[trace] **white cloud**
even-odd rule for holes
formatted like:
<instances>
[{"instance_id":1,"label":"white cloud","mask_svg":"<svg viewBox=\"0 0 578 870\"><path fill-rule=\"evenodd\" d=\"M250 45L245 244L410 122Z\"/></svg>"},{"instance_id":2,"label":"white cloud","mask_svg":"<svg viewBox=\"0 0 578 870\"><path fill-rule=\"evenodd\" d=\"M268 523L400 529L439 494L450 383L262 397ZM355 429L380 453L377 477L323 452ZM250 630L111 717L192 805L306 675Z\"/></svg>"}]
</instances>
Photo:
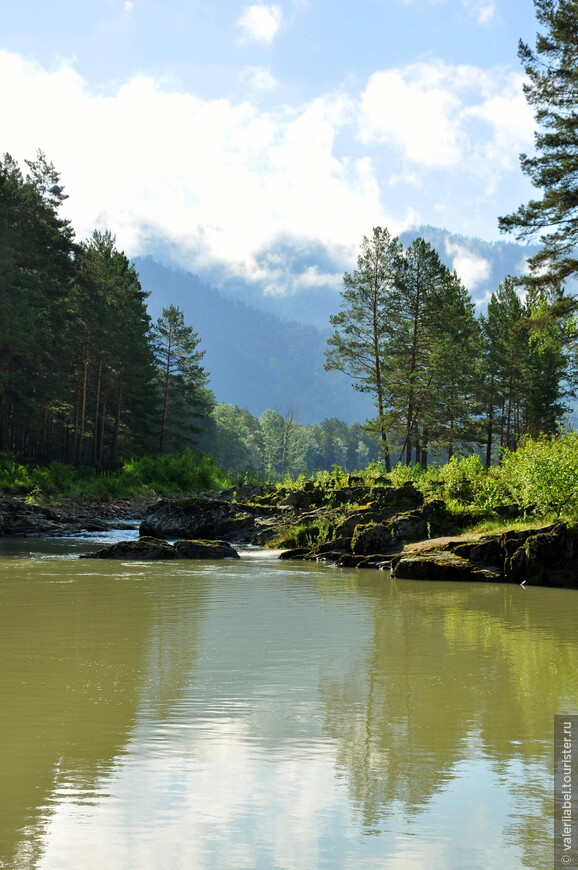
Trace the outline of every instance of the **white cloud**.
<instances>
[{"instance_id":1,"label":"white cloud","mask_svg":"<svg viewBox=\"0 0 578 870\"><path fill-rule=\"evenodd\" d=\"M458 2L474 15L479 24L484 25L488 24L493 18L496 11L495 0L458 0ZM445 0L401 0L406 5L414 5L422 3L426 3L430 5L440 5Z\"/></svg>"},{"instance_id":2,"label":"white cloud","mask_svg":"<svg viewBox=\"0 0 578 870\"><path fill-rule=\"evenodd\" d=\"M485 25L491 21L495 15L496 9L494 0L463 0L465 7L470 9L477 19L478 23Z\"/></svg>"},{"instance_id":3,"label":"white cloud","mask_svg":"<svg viewBox=\"0 0 578 870\"><path fill-rule=\"evenodd\" d=\"M59 169L69 197L64 208L81 239L97 228L109 227L128 256L147 252L152 237L163 237L185 268L200 271L217 268L258 281L271 292L286 292L289 286L334 284L333 262L307 274L302 266L294 276L290 260L279 262L264 255L285 240L303 250L313 242L315 251L325 249L340 266L353 262L358 242L375 225L387 226L395 234L411 224L437 222L435 208L443 206L440 221L449 215L459 231L475 209L475 199L488 198L501 178L517 169L518 153L531 143L533 122L520 89L520 77L507 72L432 62L374 73L361 96L329 93L302 106L259 109L256 92L272 88L275 81L267 67L247 67L240 74L256 98L236 103L227 99L201 99L194 94L171 90L148 77L133 78L106 96L91 91L80 74L67 63L52 71L0 50L0 114L4 121L3 147L21 163L41 148ZM389 174L379 170L381 160L387 160ZM470 200L462 208L466 189Z\"/></svg>"},{"instance_id":4,"label":"white cloud","mask_svg":"<svg viewBox=\"0 0 578 870\"><path fill-rule=\"evenodd\" d=\"M470 251L464 246L447 240L445 244L447 254L452 258L452 266L459 276L468 290L473 291L479 283L488 279L491 273L491 263L484 258Z\"/></svg>"},{"instance_id":5,"label":"white cloud","mask_svg":"<svg viewBox=\"0 0 578 870\"><path fill-rule=\"evenodd\" d=\"M245 66L241 71L238 78L252 90L265 92L275 90L278 86L278 82L272 74L269 67L257 66Z\"/></svg>"},{"instance_id":6,"label":"white cloud","mask_svg":"<svg viewBox=\"0 0 578 870\"><path fill-rule=\"evenodd\" d=\"M377 72L371 76L362 97L359 118L359 136L364 143L397 146L407 164L413 164L418 171L438 169L461 169L472 175L485 175L488 191L501 174L517 163L517 154L531 143L534 126L532 115L522 91L522 76L499 68L488 70L466 65L450 65L438 60Z\"/></svg>"},{"instance_id":7,"label":"white cloud","mask_svg":"<svg viewBox=\"0 0 578 870\"><path fill-rule=\"evenodd\" d=\"M313 239L324 245L353 248L372 225L392 223L383 213L373 162L368 157L335 157L335 139L354 117L354 101L342 95L319 98L300 108L265 112L249 102L235 103L225 99L203 100L192 94L165 90L149 77L133 78L109 96L94 95L77 72L65 66L51 73L12 54L0 51L0 113L4 120L3 147L21 163L40 147L60 170L68 195L66 211L81 238L104 225L116 233L119 245L131 256L145 251L150 235L162 235L182 251L181 264L190 268L222 264L249 277L266 278L256 256L282 235Z\"/></svg>"},{"instance_id":8,"label":"white cloud","mask_svg":"<svg viewBox=\"0 0 578 870\"><path fill-rule=\"evenodd\" d=\"M135 7L135 3L131 0L125 0L124 4L123 5L124 10L128 12L132 11Z\"/></svg>"},{"instance_id":9,"label":"white cloud","mask_svg":"<svg viewBox=\"0 0 578 870\"><path fill-rule=\"evenodd\" d=\"M278 5L255 4L246 7L237 24L244 30L246 38L255 41L271 44L281 26L282 18L282 8Z\"/></svg>"}]
</instances>

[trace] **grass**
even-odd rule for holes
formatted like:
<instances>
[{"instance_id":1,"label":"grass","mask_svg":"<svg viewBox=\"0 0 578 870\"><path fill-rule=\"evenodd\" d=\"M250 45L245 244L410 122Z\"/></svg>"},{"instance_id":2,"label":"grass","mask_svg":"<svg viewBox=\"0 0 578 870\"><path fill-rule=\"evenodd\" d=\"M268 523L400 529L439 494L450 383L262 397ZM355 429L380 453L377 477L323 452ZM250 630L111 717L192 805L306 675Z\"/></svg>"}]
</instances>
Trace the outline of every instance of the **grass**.
<instances>
[{"instance_id":1,"label":"grass","mask_svg":"<svg viewBox=\"0 0 578 870\"><path fill-rule=\"evenodd\" d=\"M30 501L42 501L46 503L57 503L63 500L94 501L116 498L151 498L157 495L180 495L193 492L225 489L235 484L236 480L230 473L223 470L211 456L195 451L186 450L181 454L166 454L159 456L147 456L127 461L114 473L103 473L92 467L75 466L59 462L53 462L46 466L25 466L6 454L0 455L0 489L9 494L27 497Z\"/></svg>"}]
</instances>

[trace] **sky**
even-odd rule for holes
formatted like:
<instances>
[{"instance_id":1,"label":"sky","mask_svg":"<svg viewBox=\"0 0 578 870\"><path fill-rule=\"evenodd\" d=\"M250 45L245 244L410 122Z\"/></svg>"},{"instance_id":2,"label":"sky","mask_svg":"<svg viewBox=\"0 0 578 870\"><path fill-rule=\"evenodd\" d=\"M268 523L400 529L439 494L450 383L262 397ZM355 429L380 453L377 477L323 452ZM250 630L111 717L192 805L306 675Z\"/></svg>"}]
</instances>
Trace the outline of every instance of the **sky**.
<instances>
[{"instance_id":1,"label":"sky","mask_svg":"<svg viewBox=\"0 0 578 870\"><path fill-rule=\"evenodd\" d=\"M0 153L8 152L23 166L40 148L59 171L68 196L64 211L81 239L97 228L115 232L118 246L132 257L156 250L159 238L179 264L198 273L211 270L259 284L267 294L335 284L336 273L353 263L362 238L376 226L387 226L393 234L423 223L491 241L500 239L496 217L516 210L533 192L519 165L519 152L532 151L534 120L522 92L523 73L516 53L519 38L533 45L537 27L532 0L287 0L253 3L235 0L35 0L13 5L1 0L5 10L0 37Z\"/></svg>"}]
</instances>

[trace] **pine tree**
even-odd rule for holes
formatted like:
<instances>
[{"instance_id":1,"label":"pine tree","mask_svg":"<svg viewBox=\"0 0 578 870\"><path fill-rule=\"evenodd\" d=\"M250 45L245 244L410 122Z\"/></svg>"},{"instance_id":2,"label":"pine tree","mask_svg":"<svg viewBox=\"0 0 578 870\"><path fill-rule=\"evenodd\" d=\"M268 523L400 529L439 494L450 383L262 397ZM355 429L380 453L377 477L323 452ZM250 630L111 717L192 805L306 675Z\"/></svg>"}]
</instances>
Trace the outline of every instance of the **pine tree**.
<instances>
[{"instance_id":1,"label":"pine tree","mask_svg":"<svg viewBox=\"0 0 578 870\"><path fill-rule=\"evenodd\" d=\"M71 370L74 374L74 395L71 403L70 426L73 433L71 455L72 460L103 464L116 463L119 454L142 450L146 442L154 400L155 365L150 333L150 319L146 309L147 294L143 292L134 268L123 253L116 249L114 236L109 232L95 231L89 240L80 244L77 255L77 276L73 300L74 334Z\"/></svg>"},{"instance_id":2,"label":"pine tree","mask_svg":"<svg viewBox=\"0 0 578 870\"><path fill-rule=\"evenodd\" d=\"M578 3L574 0L535 0L537 18L546 33L538 34L535 51L520 40L518 54L529 80L524 89L527 101L535 110L535 118L541 129L535 133L536 155L521 154L520 159L523 172L528 175L535 187L543 191L542 198L532 200L512 214L499 219L500 229L505 232L514 232L519 240L538 236L543 248L529 260L532 274L524 278L524 283L533 286L556 285L578 271L578 261L575 250L578 245L578 52L576 35L578 31Z\"/></svg>"},{"instance_id":3,"label":"pine tree","mask_svg":"<svg viewBox=\"0 0 578 870\"><path fill-rule=\"evenodd\" d=\"M389 402L389 390L387 373L384 369L385 349L388 333L388 320L390 316L390 299L399 277L402 247L398 239L391 237L387 229L375 227L371 238L363 237L357 268L353 273L345 273L343 279L342 310L330 318L334 331L328 341L329 349L326 354L326 369L342 371L352 378L356 389L373 395L377 416L373 426L380 439L386 467L390 471L390 457L387 433L388 423L387 409Z\"/></svg>"},{"instance_id":4,"label":"pine tree","mask_svg":"<svg viewBox=\"0 0 578 870\"><path fill-rule=\"evenodd\" d=\"M415 454L415 463L427 465L429 446L443 446L451 454L457 445L472 438L469 423L472 414L473 368L475 362L477 330L473 314L473 306L465 289L455 274L451 274L431 245L418 237L406 251L398 285L389 304L388 339L384 349L384 366L388 370L392 410L392 425L403 445L400 455L409 466Z\"/></svg>"},{"instance_id":5,"label":"pine tree","mask_svg":"<svg viewBox=\"0 0 578 870\"><path fill-rule=\"evenodd\" d=\"M200 431L199 423L210 411L214 403L213 396L207 387L209 376L201 364L205 352L197 348L201 341L191 326L185 326L183 311L172 305L164 309L154 328L154 344L157 367L161 409L159 427L158 452L163 453L167 448L178 449L193 439L195 433Z\"/></svg>"},{"instance_id":6,"label":"pine tree","mask_svg":"<svg viewBox=\"0 0 578 870\"><path fill-rule=\"evenodd\" d=\"M60 412L63 388L60 375L66 360L61 338L68 315L68 299L74 269L73 256L74 247L72 230L69 223L60 217L59 210L66 197L60 184L59 175L40 151L36 160L28 163L30 172L25 178L13 159L6 154L0 172L0 447L40 460L51 458L54 426Z\"/></svg>"},{"instance_id":7,"label":"pine tree","mask_svg":"<svg viewBox=\"0 0 578 870\"><path fill-rule=\"evenodd\" d=\"M551 291L531 289L524 301L517 295L515 279L507 277L490 299L487 313L481 320L485 349L485 397L487 428L486 445L486 465L492 462L494 443L514 451L522 435L555 434L566 409L564 399L571 395L577 377L572 364L574 353L575 331L572 318L560 319L559 312L566 302L563 291L559 289Z\"/></svg>"}]
</instances>

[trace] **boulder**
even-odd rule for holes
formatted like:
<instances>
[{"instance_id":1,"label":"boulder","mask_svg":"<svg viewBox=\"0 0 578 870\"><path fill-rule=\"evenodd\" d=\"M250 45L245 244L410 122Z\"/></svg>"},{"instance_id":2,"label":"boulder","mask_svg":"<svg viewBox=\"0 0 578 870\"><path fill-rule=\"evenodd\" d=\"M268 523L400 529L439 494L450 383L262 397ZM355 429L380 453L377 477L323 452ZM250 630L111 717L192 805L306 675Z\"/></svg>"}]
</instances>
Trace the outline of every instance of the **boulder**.
<instances>
[{"instance_id":1,"label":"boulder","mask_svg":"<svg viewBox=\"0 0 578 870\"><path fill-rule=\"evenodd\" d=\"M427 552L406 555L402 554L392 557L392 578L443 581L482 581L501 582L504 578L502 571L485 568L474 565L466 559L446 551L427 551Z\"/></svg>"},{"instance_id":2,"label":"boulder","mask_svg":"<svg viewBox=\"0 0 578 870\"><path fill-rule=\"evenodd\" d=\"M391 519L389 526L391 533L391 537L397 541L414 541L427 539L428 535L428 526L426 517L423 510L416 510L397 515Z\"/></svg>"},{"instance_id":3,"label":"boulder","mask_svg":"<svg viewBox=\"0 0 578 870\"><path fill-rule=\"evenodd\" d=\"M335 526L335 535L339 537L351 538L357 525L380 522L382 518L381 512L373 506L363 506L354 510L349 514L340 522Z\"/></svg>"},{"instance_id":4,"label":"boulder","mask_svg":"<svg viewBox=\"0 0 578 870\"><path fill-rule=\"evenodd\" d=\"M146 537L131 541L121 541L107 546L93 553L83 554L78 558L99 559L134 560L160 560L175 559L176 553L174 547L165 541L151 537Z\"/></svg>"},{"instance_id":5,"label":"boulder","mask_svg":"<svg viewBox=\"0 0 578 870\"><path fill-rule=\"evenodd\" d=\"M177 559L239 559L240 557L236 550L227 541L211 540L177 540L174 545Z\"/></svg>"},{"instance_id":6,"label":"boulder","mask_svg":"<svg viewBox=\"0 0 578 870\"><path fill-rule=\"evenodd\" d=\"M140 534L168 538L224 540L251 543L255 541L264 530L262 525L263 517L269 517L272 512L283 514L284 509L234 503L229 501L199 496L183 499L163 499L150 506L140 526Z\"/></svg>"},{"instance_id":7,"label":"boulder","mask_svg":"<svg viewBox=\"0 0 578 870\"><path fill-rule=\"evenodd\" d=\"M60 534L64 531L76 531L74 518L58 513L51 509L17 500L10 499L0 502L0 536L40 536Z\"/></svg>"},{"instance_id":8,"label":"boulder","mask_svg":"<svg viewBox=\"0 0 578 870\"><path fill-rule=\"evenodd\" d=\"M214 559L240 558L238 554L229 543L222 541L195 540L181 540L172 545L164 540L149 536L143 536L137 540L131 541L121 541L105 547L94 553L84 554L78 558L132 560Z\"/></svg>"},{"instance_id":9,"label":"boulder","mask_svg":"<svg viewBox=\"0 0 578 870\"><path fill-rule=\"evenodd\" d=\"M302 559L310 553L310 548L291 548L280 553L278 557L281 561L282 560Z\"/></svg>"},{"instance_id":10,"label":"boulder","mask_svg":"<svg viewBox=\"0 0 578 870\"><path fill-rule=\"evenodd\" d=\"M359 525L355 528L351 544L351 550L354 555L358 555L365 556L383 553L392 547L392 532L390 526L380 523L371 523L367 525Z\"/></svg>"}]
</instances>

